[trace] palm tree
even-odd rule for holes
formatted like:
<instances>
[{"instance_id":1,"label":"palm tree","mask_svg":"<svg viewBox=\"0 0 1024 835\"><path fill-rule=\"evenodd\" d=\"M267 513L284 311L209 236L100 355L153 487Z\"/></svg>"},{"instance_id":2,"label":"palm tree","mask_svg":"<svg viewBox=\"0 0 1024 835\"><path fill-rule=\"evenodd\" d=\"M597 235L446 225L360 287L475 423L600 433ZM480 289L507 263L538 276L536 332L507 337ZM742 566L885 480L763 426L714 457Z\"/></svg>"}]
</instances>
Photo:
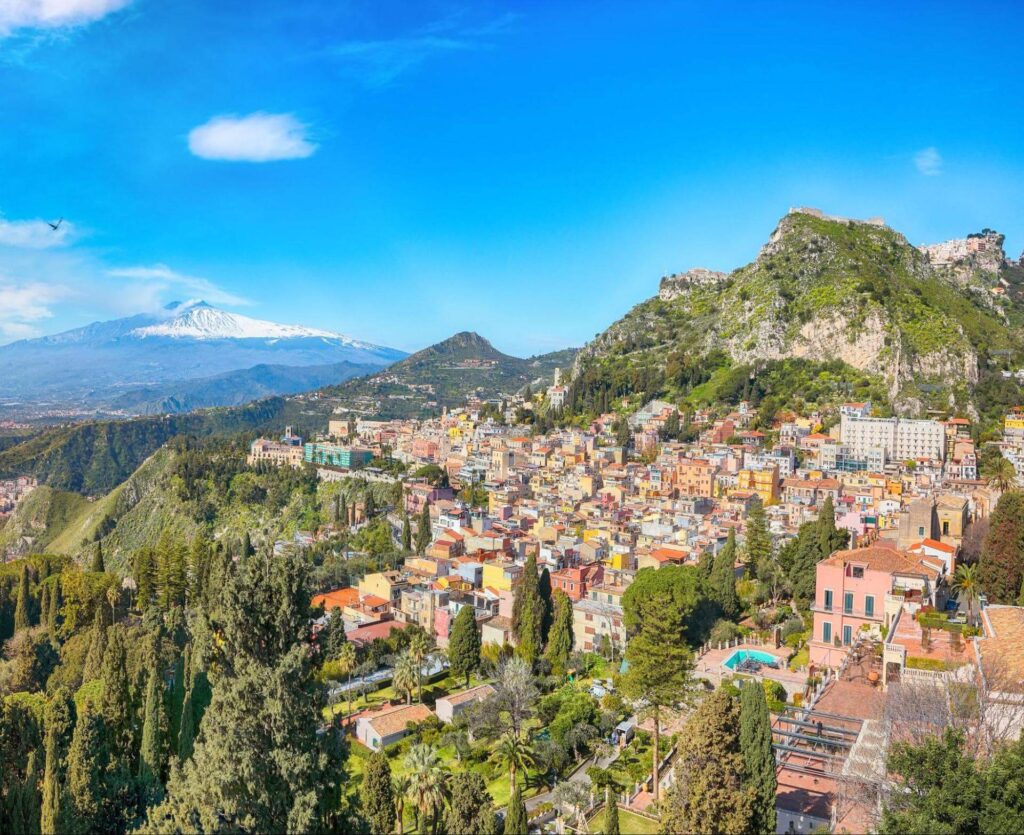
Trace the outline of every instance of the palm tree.
<instances>
[{"instance_id":1,"label":"palm tree","mask_svg":"<svg viewBox=\"0 0 1024 835\"><path fill-rule=\"evenodd\" d=\"M988 485L1001 493L1013 489L1017 484L1017 472L1012 462L1007 458L1000 456L991 466L987 479Z\"/></svg>"},{"instance_id":2,"label":"palm tree","mask_svg":"<svg viewBox=\"0 0 1024 835\"><path fill-rule=\"evenodd\" d=\"M535 756L528 742L520 738L518 734L512 733L505 733L495 751L495 758L509 769L510 791L514 790L518 772L521 768L525 772L528 767L535 764Z\"/></svg>"},{"instance_id":3,"label":"palm tree","mask_svg":"<svg viewBox=\"0 0 1024 835\"><path fill-rule=\"evenodd\" d=\"M411 704L412 695L416 688L418 677L418 669L412 656L408 651L399 656L395 665L391 683L396 693L405 695L407 704Z\"/></svg>"},{"instance_id":4,"label":"palm tree","mask_svg":"<svg viewBox=\"0 0 1024 835\"><path fill-rule=\"evenodd\" d=\"M408 650L409 653L416 665L416 670L418 701L422 703L422 670L423 666L430 654L430 641L427 635L424 631L417 630L412 635Z\"/></svg>"},{"instance_id":5,"label":"palm tree","mask_svg":"<svg viewBox=\"0 0 1024 835\"><path fill-rule=\"evenodd\" d=\"M352 678L352 674L355 670L357 665L355 645L347 642L341 647L337 661L340 673L348 676L348 687L347 691L348 705L348 713L351 714L352 710L352 689L351 684Z\"/></svg>"},{"instance_id":6,"label":"palm tree","mask_svg":"<svg viewBox=\"0 0 1024 835\"><path fill-rule=\"evenodd\" d=\"M958 593L964 596L967 606L968 623L973 625L974 621L973 614L974 604L979 600L980 589L976 565L961 564L956 569L952 589Z\"/></svg>"},{"instance_id":7,"label":"palm tree","mask_svg":"<svg viewBox=\"0 0 1024 835\"><path fill-rule=\"evenodd\" d=\"M429 814L432 818L432 828L436 830L437 813L443 805L446 796L447 774L440 763L435 748L421 743L410 748L403 761L409 781L408 794L414 801L417 812L422 814L425 819Z\"/></svg>"},{"instance_id":8,"label":"palm tree","mask_svg":"<svg viewBox=\"0 0 1024 835\"><path fill-rule=\"evenodd\" d=\"M398 835L403 835L403 819L405 804L405 798L410 786L410 781L408 775L396 775L392 777L392 788L395 801L398 826Z\"/></svg>"}]
</instances>

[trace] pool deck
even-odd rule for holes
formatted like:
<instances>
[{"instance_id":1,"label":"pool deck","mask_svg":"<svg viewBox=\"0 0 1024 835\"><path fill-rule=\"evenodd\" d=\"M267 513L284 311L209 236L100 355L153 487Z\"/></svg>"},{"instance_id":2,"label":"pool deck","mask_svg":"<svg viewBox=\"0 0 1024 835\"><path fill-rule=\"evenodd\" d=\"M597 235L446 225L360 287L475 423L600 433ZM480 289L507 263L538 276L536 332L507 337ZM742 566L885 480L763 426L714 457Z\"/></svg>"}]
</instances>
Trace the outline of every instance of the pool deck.
<instances>
[{"instance_id":1,"label":"pool deck","mask_svg":"<svg viewBox=\"0 0 1024 835\"><path fill-rule=\"evenodd\" d=\"M710 650L698 658L695 665L695 674L699 677L708 679L716 688L724 678L735 674L724 666L724 661L738 651L762 652L777 658L781 668L776 670L762 667L762 672L754 677L759 679L765 678L782 683L790 696L803 692L807 677L803 672L795 673L790 671L786 665L789 655L788 648L775 649L768 646L751 644L741 644L730 648Z\"/></svg>"}]
</instances>

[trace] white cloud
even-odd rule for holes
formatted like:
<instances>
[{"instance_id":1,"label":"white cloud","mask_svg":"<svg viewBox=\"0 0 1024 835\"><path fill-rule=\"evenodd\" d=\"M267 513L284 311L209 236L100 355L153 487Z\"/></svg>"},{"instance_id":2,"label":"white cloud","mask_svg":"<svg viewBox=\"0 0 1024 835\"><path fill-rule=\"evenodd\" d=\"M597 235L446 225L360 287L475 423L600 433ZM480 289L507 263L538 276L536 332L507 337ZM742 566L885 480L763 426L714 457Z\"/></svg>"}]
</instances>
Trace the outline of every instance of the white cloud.
<instances>
[{"instance_id":1,"label":"white cloud","mask_svg":"<svg viewBox=\"0 0 1024 835\"><path fill-rule=\"evenodd\" d=\"M38 281L26 282L17 282L0 276L0 335L9 339L16 339L34 336L39 333L34 323L53 317L52 305L68 296L68 290L62 286Z\"/></svg>"},{"instance_id":2,"label":"white cloud","mask_svg":"<svg viewBox=\"0 0 1024 835\"><path fill-rule=\"evenodd\" d=\"M318 147L307 138L308 126L300 122L292 114L274 114L259 112L245 116L223 115L215 117L206 123L192 129L188 136L189 149L197 157L213 160L260 162L310 157Z\"/></svg>"},{"instance_id":3,"label":"white cloud","mask_svg":"<svg viewBox=\"0 0 1024 835\"><path fill-rule=\"evenodd\" d=\"M118 278L129 279L145 283L146 291L152 298L150 308L157 306L159 300L165 299L168 291L184 291L213 304L242 305L251 304L249 300L224 290L205 278L178 273L163 263L150 266L135 266L108 270L108 275Z\"/></svg>"},{"instance_id":4,"label":"white cloud","mask_svg":"<svg viewBox=\"0 0 1024 835\"><path fill-rule=\"evenodd\" d=\"M436 21L405 36L387 39L346 41L331 48L330 53L334 58L348 65L361 80L373 86L384 86L391 83L407 71L425 62L434 55L490 48L494 39L511 32L519 15L508 13L502 16L480 24L466 24L461 13Z\"/></svg>"},{"instance_id":5,"label":"white cloud","mask_svg":"<svg viewBox=\"0 0 1024 835\"><path fill-rule=\"evenodd\" d=\"M36 249L44 249L56 247L68 243L74 232L73 224L62 220L55 231L48 222L43 220L27 220L9 221L0 216L0 246Z\"/></svg>"},{"instance_id":6,"label":"white cloud","mask_svg":"<svg viewBox=\"0 0 1024 835\"><path fill-rule=\"evenodd\" d=\"M90 23L127 6L133 0L0 0L0 37L6 36L19 29L53 29Z\"/></svg>"},{"instance_id":7,"label":"white cloud","mask_svg":"<svg viewBox=\"0 0 1024 835\"><path fill-rule=\"evenodd\" d=\"M915 166L920 173L926 176L935 176L942 173L943 165L943 159L938 149L932 146L923 149L917 152L914 156L914 162Z\"/></svg>"}]
</instances>

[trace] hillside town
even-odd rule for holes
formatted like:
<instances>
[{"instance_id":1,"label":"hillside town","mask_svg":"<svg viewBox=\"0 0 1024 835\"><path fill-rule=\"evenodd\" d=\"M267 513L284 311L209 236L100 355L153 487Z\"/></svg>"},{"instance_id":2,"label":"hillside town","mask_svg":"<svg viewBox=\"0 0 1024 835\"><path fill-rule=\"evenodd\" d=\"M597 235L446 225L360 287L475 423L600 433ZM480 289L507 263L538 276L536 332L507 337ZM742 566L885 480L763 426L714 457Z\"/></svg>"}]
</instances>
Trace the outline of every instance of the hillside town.
<instances>
[{"instance_id":1,"label":"hillside town","mask_svg":"<svg viewBox=\"0 0 1024 835\"><path fill-rule=\"evenodd\" d=\"M672 404L654 400L626 419L603 414L587 426L534 434L521 418L535 409L559 408L564 391L557 379L545 393L487 404L475 399L430 421L390 421L340 415L321 437L303 442L288 429L280 439L254 440L248 460L251 466L313 466L322 481L355 478L401 483L401 504L385 509L395 540L418 523L416 549L391 569L364 574L354 586L325 589L313 602L323 605L322 628L333 614L341 618L348 641L362 648L416 624L441 651L448 648L459 612L470 608L484 647L507 654L516 643L515 608L526 572L542 572L551 590L571 603L571 645L578 655L598 656L609 677L593 681L592 693L610 693L632 637L622 601L640 573L687 565L706 575L726 559L735 617L720 619L693 658L694 675L713 690L755 678L773 695L771 734L777 773L776 832L863 831L876 827L888 792L884 759L890 746L938 717L913 714L909 706L925 697L977 686L986 708L968 733L1011 741L1023 730L1024 606L988 604L972 569L997 500L1024 472L1024 409L1006 414L1003 440L987 444L985 453L1011 465L1007 481L979 478L979 456L968 419L921 420L879 416L871 402L845 402L833 415L781 413L767 426L747 401L728 414L682 413ZM399 702L352 717L355 738L373 751L397 743L417 724L435 718L443 722L491 692L487 681L426 706ZM660 793L674 782L674 747L660 769L620 787L622 809L650 817ZM827 515L833 539L826 553L801 569L781 563ZM649 714L629 711L624 727L654 729ZM365 525L364 507L353 507L343 522ZM685 710L657 730L677 734ZM331 535L328 530L305 533L307 543Z\"/></svg>"}]
</instances>

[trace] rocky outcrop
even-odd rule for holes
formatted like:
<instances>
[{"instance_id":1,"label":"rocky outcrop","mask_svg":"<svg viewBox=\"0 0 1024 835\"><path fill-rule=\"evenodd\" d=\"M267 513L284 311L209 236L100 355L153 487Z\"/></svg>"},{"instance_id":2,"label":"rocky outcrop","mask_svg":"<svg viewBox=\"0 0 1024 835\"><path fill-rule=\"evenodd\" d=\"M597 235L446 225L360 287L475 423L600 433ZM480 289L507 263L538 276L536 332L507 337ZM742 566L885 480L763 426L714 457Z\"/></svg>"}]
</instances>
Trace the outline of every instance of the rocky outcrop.
<instances>
[{"instance_id":1,"label":"rocky outcrop","mask_svg":"<svg viewBox=\"0 0 1024 835\"><path fill-rule=\"evenodd\" d=\"M724 281L728 277L726 273L718 272L702 268L694 268L685 272L662 277L659 288L659 298L664 301L670 301L684 294L694 287L701 286L714 286Z\"/></svg>"},{"instance_id":2,"label":"rocky outcrop","mask_svg":"<svg viewBox=\"0 0 1024 835\"><path fill-rule=\"evenodd\" d=\"M1008 263L1003 247L1005 236L993 230L986 229L979 233L973 233L962 239L955 239L932 245L923 245L917 248L926 255L930 264L938 273L960 286L966 286L980 282L987 285L993 284L1003 267Z\"/></svg>"}]
</instances>

